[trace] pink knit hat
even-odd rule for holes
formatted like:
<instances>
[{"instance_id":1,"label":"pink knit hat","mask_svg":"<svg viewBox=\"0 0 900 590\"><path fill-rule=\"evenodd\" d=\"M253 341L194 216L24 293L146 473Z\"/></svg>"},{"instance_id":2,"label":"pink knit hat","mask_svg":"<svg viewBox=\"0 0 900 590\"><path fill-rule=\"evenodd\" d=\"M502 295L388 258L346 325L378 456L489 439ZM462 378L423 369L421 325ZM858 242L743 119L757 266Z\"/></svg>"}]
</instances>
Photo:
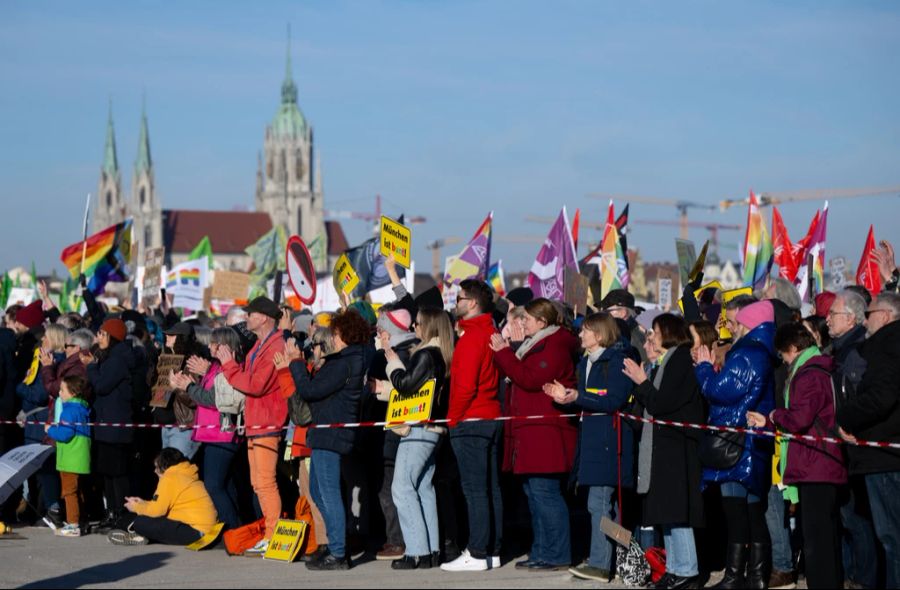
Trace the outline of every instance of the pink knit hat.
<instances>
[{"instance_id":1,"label":"pink knit hat","mask_svg":"<svg viewBox=\"0 0 900 590\"><path fill-rule=\"evenodd\" d=\"M751 330L764 323L769 322L774 322L774 309L770 301L765 300L753 303L739 311L736 316L736 321Z\"/></svg>"}]
</instances>

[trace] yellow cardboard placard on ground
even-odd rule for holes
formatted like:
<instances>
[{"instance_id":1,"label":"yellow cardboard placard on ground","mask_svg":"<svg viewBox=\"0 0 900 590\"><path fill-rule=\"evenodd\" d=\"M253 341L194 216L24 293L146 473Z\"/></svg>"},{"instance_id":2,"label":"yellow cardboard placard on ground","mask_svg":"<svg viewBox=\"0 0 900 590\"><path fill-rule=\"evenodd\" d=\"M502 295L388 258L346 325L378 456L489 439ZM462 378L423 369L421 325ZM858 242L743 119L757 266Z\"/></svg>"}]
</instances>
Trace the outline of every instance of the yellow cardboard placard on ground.
<instances>
[{"instance_id":1,"label":"yellow cardboard placard on ground","mask_svg":"<svg viewBox=\"0 0 900 590\"><path fill-rule=\"evenodd\" d=\"M386 257L393 255L397 263L406 268L410 268L411 264L411 230L398 222L386 216L381 216L380 247L381 254Z\"/></svg>"},{"instance_id":2,"label":"yellow cardboard placard on ground","mask_svg":"<svg viewBox=\"0 0 900 590\"><path fill-rule=\"evenodd\" d=\"M349 294L360 284L360 278L352 266L349 259L346 254L342 254L337 261L334 268L333 275L334 284L337 291Z\"/></svg>"},{"instance_id":3,"label":"yellow cardboard placard on ground","mask_svg":"<svg viewBox=\"0 0 900 590\"><path fill-rule=\"evenodd\" d=\"M222 532L225 525L221 522L218 522L209 532L196 541L186 546L186 549L194 551L198 551L203 549L210 545L218 539Z\"/></svg>"},{"instance_id":4,"label":"yellow cardboard placard on ground","mask_svg":"<svg viewBox=\"0 0 900 590\"><path fill-rule=\"evenodd\" d=\"M274 533L269 543L269 546L264 556L264 559L282 561L289 563L293 561L297 556L302 547L307 530L307 523L304 521L280 519L277 523Z\"/></svg>"},{"instance_id":5,"label":"yellow cardboard placard on ground","mask_svg":"<svg viewBox=\"0 0 900 590\"><path fill-rule=\"evenodd\" d=\"M741 295L752 295L754 290L750 287L745 287L737 289L722 292L721 297L722 306L720 316L720 323L719 334L720 340L727 340L732 338L731 332L725 327L726 311L726 304L733 299Z\"/></svg>"},{"instance_id":6,"label":"yellow cardboard placard on ground","mask_svg":"<svg viewBox=\"0 0 900 590\"><path fill-rule=\"evenodd\" d=\"M422 386L417 393L401 399L399 392L395 389L390 392L389 403L385 422L408 422L429 420L432 412L436 383L436 379L431 379Z\"/></svg>"}]
</instances>

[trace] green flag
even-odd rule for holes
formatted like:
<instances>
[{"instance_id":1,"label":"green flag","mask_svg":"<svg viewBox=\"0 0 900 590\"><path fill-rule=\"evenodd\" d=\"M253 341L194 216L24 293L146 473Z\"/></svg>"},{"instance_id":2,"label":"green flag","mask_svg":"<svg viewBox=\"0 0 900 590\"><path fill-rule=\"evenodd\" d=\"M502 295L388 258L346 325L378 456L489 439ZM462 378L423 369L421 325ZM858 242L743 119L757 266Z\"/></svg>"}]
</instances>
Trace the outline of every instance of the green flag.
<instances>
[{"instance_id":1,"label":"green flag","mask_svg":"<svg viewBox=\"0 0 900 590\"><path fill-rule=\"evenodd\" d=\"M0 303L1 301L4 311L6 308L10 292L13 286L12 281L7 271L3 277L0 283Z\"/></svg>"},{"instance_id":2,"label":"green flag","mask_svg":"<svg viewBox=\"0 0 900 590\"><path fill-rule=\"evenodd\" d=\"M256 296L266 294L266 281L273 277L276 271L284 271L286 267L286 256L287 238L283 226L279 225L265 234L255 243L244 250L252 259L254 267L251 273L252 280L251 299Z\"/></svg>"},{"instance_id":3,"label":"green flag","mask_svg":"<svg viewBox=\"0 0 900 590\"><path fill-rule=\"evenodd\" d=\"M195 248L191 252L189 255L188 260L194 260L207 257L209 265L209 269L213 270L213 250L208 236L204 236Z\"/></svg>"},{"instance_id":4,"label":"green flag","mask_svg":"<svg viewBox=\"0 0 900 590\"><path fill-rule=\"evenodd\" d=\"M38 281L35 264L33 260L31 263L31 275L32 287L35 294L35 298L39 298Z\"/></svg>"}]
</instances>

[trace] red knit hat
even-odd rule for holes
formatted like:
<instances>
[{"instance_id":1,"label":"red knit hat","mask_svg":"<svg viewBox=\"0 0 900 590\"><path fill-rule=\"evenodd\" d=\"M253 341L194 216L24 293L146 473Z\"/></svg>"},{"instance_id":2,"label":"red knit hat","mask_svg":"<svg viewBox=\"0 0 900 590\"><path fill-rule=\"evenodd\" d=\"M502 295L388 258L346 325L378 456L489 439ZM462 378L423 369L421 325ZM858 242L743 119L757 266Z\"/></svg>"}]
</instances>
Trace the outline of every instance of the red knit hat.
<instances>
[{"instance_id":1,"label":"red knit hat","mask_svg":"<svg viewBox=\"0 0 900 590\"><path fill-rule=\"evenodd\" d=\"M106 332L111 337L121 342L125 340L127 336L127 328L125 323L120 319L108 319L101 325L100 330Z\"/></svg>"},{"instance_id":2,"label":"red knit hat","mask_svg":"<svg viewBox=\"0 0 900 590\"><path fill-rule=\"evenodd\" d=\"M817 295L814 297L816 316L823 318L826 318L836 298L836 294L829 291L825 291Z\"/></svg>"},{"instance_id":3,"label":"red knit hat","mask_svg":"<svg viewBox=\"0 0 900 590\"><path fill-rule=\"evenodd\" d=\"M32 329L42 324L45 318L41 301L38 300L19 310L15 316L15 320L30 329Z\"/></svg>"}]
</instances>

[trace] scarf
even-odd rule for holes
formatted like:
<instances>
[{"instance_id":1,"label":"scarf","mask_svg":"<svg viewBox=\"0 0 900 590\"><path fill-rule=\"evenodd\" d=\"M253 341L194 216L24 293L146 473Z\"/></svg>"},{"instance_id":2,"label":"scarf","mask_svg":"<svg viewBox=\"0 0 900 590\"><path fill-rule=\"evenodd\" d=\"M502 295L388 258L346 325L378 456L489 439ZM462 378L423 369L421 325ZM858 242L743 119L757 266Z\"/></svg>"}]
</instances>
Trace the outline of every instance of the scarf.
<instances>
[{"instance_id":1,"label":"scarf","mask_svg":"<svg viewBox=\"0 0 900 590\"><path fill-rule=\"evenodd\" d=\"M647 423L642 424L642 433L639 447L638 482L637 493L641 494L645 494L649 492L651 480L652 457L653 441L653 424ZM661 385L666 365L676 349L672 348L665 353L659 361L659 365L653 378L653 386L658 391ZM644 409L643 415L646 419L651 417L648 411Z\"/></svg>"},{"instance_id":2,"label":"scarf","mask_svg":"<svg viewBox=\"0 0 900 590\"><path fill-rule=\"evenodd\" d=\"M814 345L802 351L792 364L790 370L783 394L785 402L785 409L790 408L789 399L789 395L790 387L794 377L799 369L807 363L812 358L821 354L820 349ZM787 460L789 445L789 441L782 439L780 441L780 456L779 471L783 479L787 464ZM799 504L799 492L796 486L785 485L782 496L793 504Z\"/></svg>"},{"instance_id":3,"label":"scarf","mask_svg":"<svg viewBox=\"0 0 900 590\"><path fill-rule=\"evenodd\" d=\"M521 345L516 352L517 358L521 360L524 356L540 342L550 336L556 333L560 329L559 326L548 326L525 340Z\"/></svg>"}]
</instances>

